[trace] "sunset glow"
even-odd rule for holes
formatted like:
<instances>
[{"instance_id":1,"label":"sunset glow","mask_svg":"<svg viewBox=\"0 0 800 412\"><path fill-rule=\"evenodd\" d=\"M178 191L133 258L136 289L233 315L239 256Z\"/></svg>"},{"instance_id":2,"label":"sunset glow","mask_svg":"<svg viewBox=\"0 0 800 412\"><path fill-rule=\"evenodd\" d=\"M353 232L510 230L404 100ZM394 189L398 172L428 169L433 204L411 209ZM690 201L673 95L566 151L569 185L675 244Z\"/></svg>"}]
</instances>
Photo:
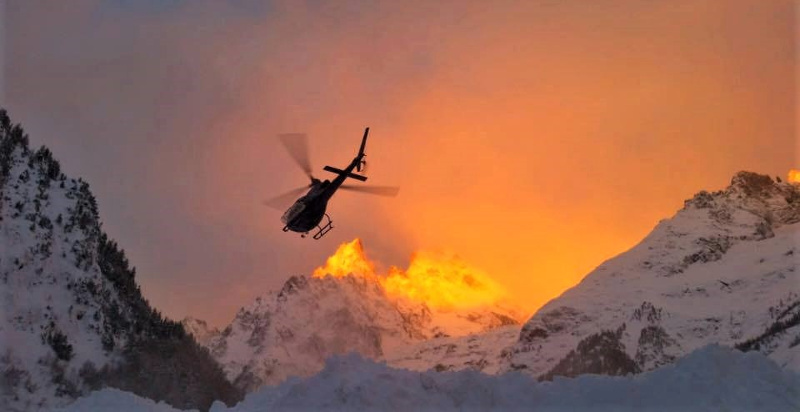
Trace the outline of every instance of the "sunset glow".
<instances>
[{"instance_id":1,"label":"sunset glow","mask_svg":"<svg viewBox=\"0 0 800 412\"><path fill-rule=\"evenodd\" d=\"M421 252L414 255L408 268L404 271L394 267L383 281L385 288L390 295L424 302L431 306L443 309L460 308L473 308L489 305L500 300L505 294L502 288L493 280L479 269L472 267L458 257Z\"/></svg>"},{"instance_id":2,"label":"sunset glow","mask_svg":"<svg viewBox=\"0 0 800 412\"><path fill-rule=\"evenodd\" d=\"M794 410L800 397L783 396L799 374L800 271L796 271L800 233L800 0L200 0L90 0L48 1L0 0L0 270L4 300L0 314L0 368L13 380L0 386L1 411L140 409L257 411L277 409L513 410L546 406L568 410L626 409L669 410L712 404L722 409ZM738 378L733 386L716 379L723 373Z\"/></svg>"},{"instance_id":3,"label":"sunset glow","mask_svg":"<svg viewBox=\"0 0 800 412\"><path fill-rule=\"evenodd\" d=\"M794 169L793 169L789 171L787 178L788 181L792 183L800 183L800 170Z\"/></svg>"},{"instance_id":4,"label":"sunset glow","mask_svg":"<svg viewBox=\"0 0 800 412\"><path fill-rule=\"evenodd\" d=\"M481 270L471 266L458 257L441 253L419 252L413 255L408 268L404 270L393 266L384 274L375 273L376 265L367 258L361 240L357 238L350 242L343 243L322 267L316 268L312 276L320 278L327 276L339 277L352 276L377 277L389 295L397 299L407 299L424 303L431 307L444 310L478 308L504 300L506 294L502 287Z\"/></svg>"},{"instance_id":5,"label":"sunset glow","mask_svg":"<svg viewBox=\"0 0 800 412\"><path fill-rule=\"evenodd\" d=\"M422 251L446 251L483 270L508 292L508 298L531 313L573 286L605 260L630 249L699 190L722 190L740 169L779 177L798 165L799 147L796 141L796 8L792 0L619 1L565 1L543 0L495 2L461 0L396 2L266 2L268 8L241 1L183 2L112 2L80 1L56 8L45 2L22 2L7 9L7 107L36 139L58 153L63 169L92 183L105 225L136 263L144 292L165 313L177 318L192 314L222 326L242 305L264 291L278 288L290 274L313 273L340 243L359 237L367 244L369 256L387 268L371 268L358 259L331 263L332 267L357 267L363 272L401 266L410 280L395 279L387 288L410 282L414 296L431 295L415 278L411 257ZM313 176L329 180L323 166L344 167L353 157L366 126L370 127L368 184L400 186L400 195L391 199L337 191L326 209L336 228L319 241L282 232L281 213L265 207L263 201L309 182L275 137L280 133L307 132ZM192 293L181 293L187 284L199 285ZM785 180L799 182L796 171Z\"/></svg>"},{"instance_id":6,"label":"sunset glow","mask_svg":"<svg viewBox=\"0 0 800 412\"><path fill-rule=\"evenodd\" d=\"M330 276L340 278L348 275L375 276L375 267L374 263L367 259L361 240L357 238L352 241L341 244L333 255L328 257L325 265L314 270L313 276L319 278Z\"/></svg>"}]
</instances>

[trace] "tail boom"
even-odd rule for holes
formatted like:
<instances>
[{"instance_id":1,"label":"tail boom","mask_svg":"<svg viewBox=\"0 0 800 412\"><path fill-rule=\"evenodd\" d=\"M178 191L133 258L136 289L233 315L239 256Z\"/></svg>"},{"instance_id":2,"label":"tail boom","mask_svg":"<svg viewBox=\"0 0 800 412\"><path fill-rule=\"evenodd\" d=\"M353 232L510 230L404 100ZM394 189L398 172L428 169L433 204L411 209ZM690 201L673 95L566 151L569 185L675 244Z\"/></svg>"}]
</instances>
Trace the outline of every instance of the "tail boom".
<instances>
[{"instance_id":1,"label":"tail boom","mask_svg":"<svg viewBox=\"0 0 800 412\"><path fill-rule=\"evenodd\" d=\"M345 176L348 178L352 178L363 182L367 180L367 177L348 172L331 166L325 166L324 169L326 171Z\"/></svg>"}]
</instances>

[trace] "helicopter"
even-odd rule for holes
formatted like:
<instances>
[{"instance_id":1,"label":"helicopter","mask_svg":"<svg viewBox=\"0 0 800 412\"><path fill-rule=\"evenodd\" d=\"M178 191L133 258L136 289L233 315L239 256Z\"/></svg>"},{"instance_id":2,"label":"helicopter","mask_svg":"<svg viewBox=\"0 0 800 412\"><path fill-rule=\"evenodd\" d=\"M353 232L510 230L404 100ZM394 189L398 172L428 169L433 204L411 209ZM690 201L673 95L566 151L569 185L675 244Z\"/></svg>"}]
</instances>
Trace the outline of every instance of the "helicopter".
<instances>
[{"instance_id":1,"label":"helicopter","mask_svg":"<svg viewBox=\"0 0 800 412\"><path fill-rule=\"evenodd\" d=\"M365 148L369 131L367 126L364 133L358 153L348 166L343 169L336 168L331 166L326 166L322 169L337 175L333 180L320 180L313 176L308 153L307 135L301 133L281 134L278 138L296 164L303 170L310 180L309 185L294 189L265 201L266 205L277 209L281 209L303 192L308 191L301 197L296 199L285 211L281 217L281 221L284 225L283 232L299 232L304 239L314 228L318 229L312 236L315 240L319 240L333 228L333 223L326 211L328 202L338 189L383 196L393 197L398 194L400 188L391 186L358 186L343 184L348 178L363 182L367 181L367 177L353 172L366 173ZM325 223L321 224L324 218Z\"/></svg>"}]
</instances>

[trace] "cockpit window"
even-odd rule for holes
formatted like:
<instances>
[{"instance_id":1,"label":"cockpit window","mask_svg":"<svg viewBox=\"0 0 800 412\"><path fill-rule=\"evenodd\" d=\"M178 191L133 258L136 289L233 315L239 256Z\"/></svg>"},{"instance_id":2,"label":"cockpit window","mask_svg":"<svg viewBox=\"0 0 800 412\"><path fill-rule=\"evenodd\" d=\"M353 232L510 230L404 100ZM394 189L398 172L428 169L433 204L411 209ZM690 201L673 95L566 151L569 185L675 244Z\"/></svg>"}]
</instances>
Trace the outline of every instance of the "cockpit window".
<instances>
[{"instance_id":1,"label":"cockpit window","mask_svg":"<svg viewBox=\"0 0 800 412\"><path fill-rule=\"evenodd\" d=\"M300 201L296 201L289 209L288 208L281 218L282 223L287 224L291 221L304 210L306 206L304 202Z\"/></svg>"}]
</instances>

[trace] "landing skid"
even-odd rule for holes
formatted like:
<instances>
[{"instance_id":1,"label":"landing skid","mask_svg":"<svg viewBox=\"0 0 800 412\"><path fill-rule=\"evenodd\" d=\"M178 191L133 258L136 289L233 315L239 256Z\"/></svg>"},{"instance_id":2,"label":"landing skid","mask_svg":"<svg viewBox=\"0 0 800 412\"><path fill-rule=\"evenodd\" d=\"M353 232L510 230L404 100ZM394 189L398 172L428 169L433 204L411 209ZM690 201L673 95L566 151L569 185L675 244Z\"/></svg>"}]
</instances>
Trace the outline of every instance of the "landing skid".
<instances>
[{"instance_id":1,"label":"landing skid","mask_svg":"<svg viewBox=\"0 0 800 412\"><path fill-rule=\"evenodd\" d=\"M320 239L331 230L333 229L332 221L328 215L329 214L325 214L325 218L327 219L327 223L326 224L322 226L318 226L319 229L317 233L312 236L315 240L319 240Z\"/></svg>"}]
</instances>

